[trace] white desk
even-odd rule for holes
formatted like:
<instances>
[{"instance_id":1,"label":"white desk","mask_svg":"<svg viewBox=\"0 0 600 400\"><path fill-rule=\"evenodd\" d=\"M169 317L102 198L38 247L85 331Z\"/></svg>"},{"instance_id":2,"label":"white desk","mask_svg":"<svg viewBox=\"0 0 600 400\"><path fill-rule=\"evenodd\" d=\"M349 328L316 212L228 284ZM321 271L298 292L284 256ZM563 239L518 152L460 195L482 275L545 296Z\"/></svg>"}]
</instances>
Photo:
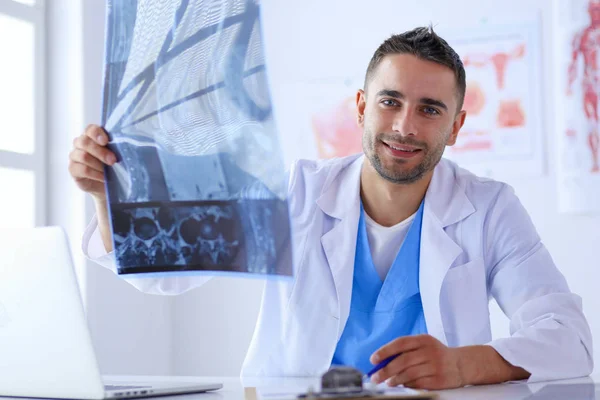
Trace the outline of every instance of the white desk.
<instances>
[{"instance_id":1,"label":"white desk","mask_svg":"<svg viewBox=\"0 0 600 400\"><path fill-rule=\"evenodd\" d=\"M269 391L281 389L281 393L288 393L295 390L305 390L310 386L318 388L318 379L283 378L279 379L246 379L242 380L238 377L166 377L162 378L150 377L116 377L108 376L111 382L144 380L148 379L155 380L207 382L221 382L224 386L220 391L185 396L185 399L212 400L244 400L244 387L269 387ZM470 387L437 392L440 400L467 400L471 399L484 400L497 400L502 399L519 400L524 399L543 388L546 384L593 383L600 383L600 371L590 377L577 379L546 382L533 384L517 383L509 383L497 385ZM183 396L169 396L170 399L183 399Z\"/></svg>"}]
</instances>

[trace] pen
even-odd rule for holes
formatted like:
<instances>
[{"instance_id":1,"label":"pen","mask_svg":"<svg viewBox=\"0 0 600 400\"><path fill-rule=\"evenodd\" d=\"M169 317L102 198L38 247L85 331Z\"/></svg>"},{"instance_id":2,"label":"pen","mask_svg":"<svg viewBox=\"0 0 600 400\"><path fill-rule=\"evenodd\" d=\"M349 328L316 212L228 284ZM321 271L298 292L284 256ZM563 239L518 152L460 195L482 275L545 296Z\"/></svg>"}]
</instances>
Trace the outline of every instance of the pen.
<instances>
[{"instance_id":1,"label":"pen","mask_svg":"<svg viewBox=\"0 0 600 400\"><path fill-rule=\"evenodd\" d=\"M369 378L374 374L386 366L394 359L401 354L397 354L389 357L385 359L379 363L365 375Z\"/></svg>"}]
</instances>

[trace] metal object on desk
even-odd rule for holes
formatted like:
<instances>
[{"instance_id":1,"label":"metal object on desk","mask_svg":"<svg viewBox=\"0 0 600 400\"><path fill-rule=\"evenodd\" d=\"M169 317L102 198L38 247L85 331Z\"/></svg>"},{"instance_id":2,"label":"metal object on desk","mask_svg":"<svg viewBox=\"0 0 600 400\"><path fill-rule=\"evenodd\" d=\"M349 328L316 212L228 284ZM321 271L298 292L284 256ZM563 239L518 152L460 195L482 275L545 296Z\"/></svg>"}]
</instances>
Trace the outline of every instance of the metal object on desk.
<instances>
[{"instance_id":1,"label":"metal object on desk","mask_svg":"<svg viewBox=\"0 0 600 400\"><path fill-rule=\"evenodd\" d=\"M343 366L337 366L332 368L323 375L321 379L321 392L316 392L310 389L305 393L299 395L298 398L306 399L319 398L359 398L376 396L384 393L380 390L371 390L363 386L363 374L355 368Z\"/></svg>"},{"instance_id":2,"label":"metal object on desk","mask_svg":"<svg viewBox=\"0 0 600 400\"><path fill-rule=\"evenodd\" d=\"M394 391L390 392L385 390L379 389L375 386L364 385L363 374L355 368L343 366L331 367L321 378L321 391L315 391L310 387L307 392L297 396L298 399L309 400L316 399L336 400L357 399L376 400L430 400L438 398L435 393L405 389L407 391Z\"/></svg>"}]
</instances>

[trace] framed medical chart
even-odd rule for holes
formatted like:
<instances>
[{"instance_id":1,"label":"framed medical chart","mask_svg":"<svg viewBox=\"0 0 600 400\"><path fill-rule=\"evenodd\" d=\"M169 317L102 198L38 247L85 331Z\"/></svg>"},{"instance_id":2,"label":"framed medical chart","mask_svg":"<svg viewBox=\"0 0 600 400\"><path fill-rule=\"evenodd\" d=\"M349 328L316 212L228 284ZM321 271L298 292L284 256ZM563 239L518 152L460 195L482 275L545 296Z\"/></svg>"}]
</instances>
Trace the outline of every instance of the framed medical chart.
<instances>
[{"instance_id":1,"label":"framed medical chart","mask_svg":"<svg viewBox=\"0 0 600 400\"><path fill-rule=\"evenodd\" d=\"M600 66L598 62L600 53L600 2L589 0L556 0L554 6L554 15L556 51L555 57L556 73L555 82L556 88L555 92L556 126L554 130L556 137L556 152L558 203L559 211L573 213L600 213L600 129L598 104L600 92Z\"/></svg>"},{"instance_id":2,"label":"framed medical chart","mask_svg":"<svg viewBox=\"0 0 600 400\"><path fill-rule=\"evenodd\" d=\"M463 109L467 111L466 120L455 145L446 149L445 156L477 174L497 178L513 176L524 177L535 177L544 173L543 125L542 120L540 29L539 18L535 15L517 24L490 25L486 24L476 28L441 33L462 59L466 73L466 91Z\"/></svg>"}]
</instances>

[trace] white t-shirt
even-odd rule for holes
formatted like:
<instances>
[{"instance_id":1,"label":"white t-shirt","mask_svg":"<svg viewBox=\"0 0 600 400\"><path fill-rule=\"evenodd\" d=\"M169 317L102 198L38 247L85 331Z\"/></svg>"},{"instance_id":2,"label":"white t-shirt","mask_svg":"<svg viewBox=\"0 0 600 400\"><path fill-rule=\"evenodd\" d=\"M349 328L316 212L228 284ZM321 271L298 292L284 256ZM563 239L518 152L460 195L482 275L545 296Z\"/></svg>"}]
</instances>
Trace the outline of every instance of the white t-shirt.
<instances>
[{"instance_id":1,"label":"white t-shirt","mask_svg":"<svg viewBox=\"0 0 600 400\"><path fill-rule=\"evenodd\" d=\"M399 223L390 227L386 227L381 225L376 222L365 212L365 218L367 234L370 249L374 266L381 280L384 281L404 241L412 222L416 215L416 213Z\"/></svg>"}]
</instances>

